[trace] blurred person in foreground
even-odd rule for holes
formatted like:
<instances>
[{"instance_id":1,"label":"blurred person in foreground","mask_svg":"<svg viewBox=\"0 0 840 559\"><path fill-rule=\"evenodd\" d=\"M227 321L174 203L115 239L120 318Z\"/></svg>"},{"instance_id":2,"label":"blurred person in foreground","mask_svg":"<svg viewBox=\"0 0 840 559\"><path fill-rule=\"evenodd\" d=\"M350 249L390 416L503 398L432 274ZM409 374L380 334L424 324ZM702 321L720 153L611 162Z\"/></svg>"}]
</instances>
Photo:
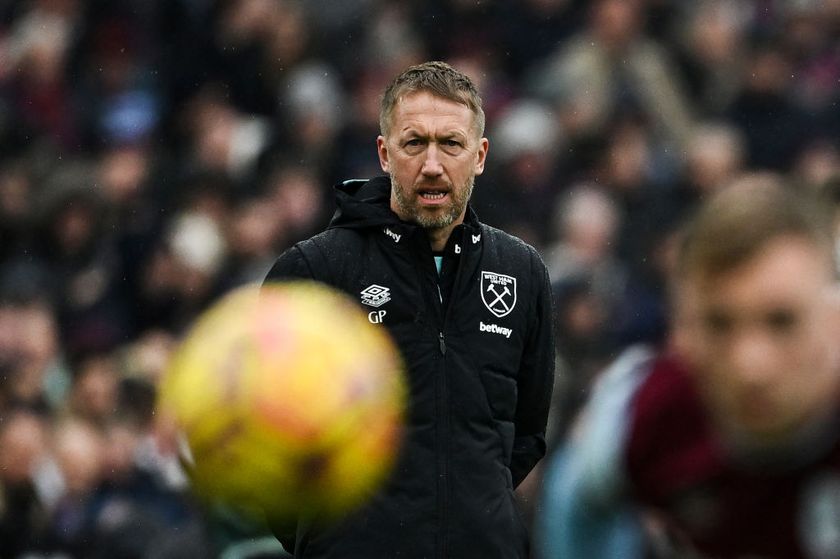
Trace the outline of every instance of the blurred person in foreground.
<instances>
[{"instance_id":1,"label":"blurred person in foreground","mask_svg":"<svg viewBox=\"0 0 840 559\"><path fill-rule=\"evenodd\" d=\"M342 289L363 305L371 322L388 329L398 343L406 363L410 394L401 452L392 476L362 509L337 525L325 526L316 519L301 519L290 535L296 557L353 558L389 557L528 558L529 537L513 492L544 454L546 422L551 395L554 362L551 299L547 270L536 251L518 239L479 222L469 205L475 177L483 172L488 148L480 97L470 79L443 62L429 62L405 69L386 89L381 106L381 135L375 140L381 167L389 176L343 182L335 187L338 210L326 231L296 245L281 255L266 279L313 278Z\"/></svg>"},{"instance_id":2,"label":"blurred person in foreground","mask_svg":"<svg viewBox=\"0 0 840 559\"><path fill-rule=\"evenodd\" d=\"M548 469L538 538L541 558L622 557L685 557L810 559L840 557L840 317L840 300L834 262L832 232L826 211L805 193L765 177L742 180L720 191L704 204L684 231L675 266L672 291L675 315L666 348L629 347L602 376L569 442L559 450ZM645 543L642 533L656 534Z\"/></svg>"}]
</instances>

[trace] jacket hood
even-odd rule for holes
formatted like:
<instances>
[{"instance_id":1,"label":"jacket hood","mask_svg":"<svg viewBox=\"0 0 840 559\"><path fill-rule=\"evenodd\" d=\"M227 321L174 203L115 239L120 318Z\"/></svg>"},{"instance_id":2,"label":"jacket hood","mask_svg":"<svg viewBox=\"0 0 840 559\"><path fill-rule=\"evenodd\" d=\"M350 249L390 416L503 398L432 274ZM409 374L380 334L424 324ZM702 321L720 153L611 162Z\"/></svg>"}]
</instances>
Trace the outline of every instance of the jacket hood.
<instances>
[{"instance_id":1,"label":"jacket hood","mask_svg":"<svg viewBox=\"0 0 840 559\"><path fill-rule=\"evenodd\" d=\"M390 179L385 176L379 176L368 180L364 179L353 179L342 182L334 186L337 209L329 224L329 228L363 228L386 225L393 225L399 223L399 218L390 208Z\"/></svg>"},{"instance_id":2,"label":"jacket hood","mask_svg":"<svg viewBox=\"0 0 840 559\"><path fill-rule=\"evenodd\" d=\"M344 181L334 186L337 209L330 222L328 228L362 228L399 225L413 227L413 225L402 222L396 214L390 209L390 199L391 183L388 176L378 176L370 179L353 179ZM478 220L472 208L468 205L465 223L477 225Z\"/></svg>"}]
</instances>

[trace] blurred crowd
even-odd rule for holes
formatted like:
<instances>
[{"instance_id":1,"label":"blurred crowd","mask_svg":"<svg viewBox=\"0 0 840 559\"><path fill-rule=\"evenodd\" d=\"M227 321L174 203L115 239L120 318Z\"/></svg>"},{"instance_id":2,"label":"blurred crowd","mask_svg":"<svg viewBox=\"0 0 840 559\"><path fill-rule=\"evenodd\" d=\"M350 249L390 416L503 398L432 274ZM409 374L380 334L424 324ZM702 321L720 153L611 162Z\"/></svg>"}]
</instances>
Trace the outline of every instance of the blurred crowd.
<instances>
[{"instance_id":1,"label":"blurred crowd","mask_svg":"<svg viewBox=\"0 0 840 559\"><path fill-rule=\"evenodd\" d=\"M375 148L380 94L391 78L412 63L439 58L472 76L484 99L490 148L486 173L478 179L473 204L482 220L520 236L537 247L550 267L557 302L558 379L550 436L560 438L595 374L627 343L660 340L668 323L664 287L675 231L705 194L745 175L773 172L804 188L821 189L840 181L840 1L834 0L109 0L0 0L0 557L181 557L189 541L191 557L210 556L222 547L204 512L189 497L171 438L159 428L154 412L155 390L171 350L192 320L218 296L239 285L260 281L281 250L323 228L332 213L332 183L381 173Z\"/></svg>"}]
</instances>

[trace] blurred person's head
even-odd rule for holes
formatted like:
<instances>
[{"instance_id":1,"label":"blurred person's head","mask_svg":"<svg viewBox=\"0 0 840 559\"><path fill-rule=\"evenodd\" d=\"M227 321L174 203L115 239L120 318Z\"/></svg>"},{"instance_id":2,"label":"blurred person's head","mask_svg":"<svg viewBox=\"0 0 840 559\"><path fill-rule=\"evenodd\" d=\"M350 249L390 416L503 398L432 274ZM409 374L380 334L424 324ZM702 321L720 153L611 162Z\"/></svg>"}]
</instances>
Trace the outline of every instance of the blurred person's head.
<instances>
[{"instance_id":1,"label":"blurred person's head","mask_svg":"<svg viewBox=\"0 0 840 559\"><path fill-rule=\"evenodd\" d=\"M234 178L240 178L251 172L268 141L269 127L263 118L243 113L232 103L223 86L217 83L210 83L204 85L198 93L191 98L182 117L183 130L191 149L190 157L195 168L217 173L226 174Z\"/></svg>"},{"instance_id":2,"label":"blurred person's head","mask_svg":"<svg viewBox=\"0 0 840 559\"><path fill-rule=\"evenodd\" d=\"M513 102L500 112L493 126L494 152L498 154L497 161L509 170L509 175L519 181L519 186L524 189L544 185L555 170L558 156L564 145L563 128L554 110L550 105L534 100L524 98Z\"/></svg>"},{"instance_id":3,"label":"blurred person's head","mask_svg":"<svg viewBox=\"0 0 840 559\"><path fill-rule=\"evenodd\" d=\"M286 234L298 237L304 235L323 225L318 222L324 205L324 192L317 175L304 166L293 164L279 164L271 173L266 181L265 188L275 214L275 219Z\"/></svg>"},{"instance_id":4,"label":"blurred person's head","mask_svg":"<svg viewBox=\"0 0 840 559\"><path fill-rule=\"evenodd\" d=\"M726 124L709 123L699 126L693 130L687 146L686 161L686 173L693 188L697 189L701 193L710 193L720 187L732 181L743 166L745 153L743 139L737 129Z\"/></svg>"},{"instance_id":5,"label":"blurred person's head","mask_svg":"<svg viewBox=\"0 0 840 559\"><path fill-rule=\"evenodd\" d=\"M105 426L102 441L102 474L107 480L119 482L131 476L137 465L136 461L137 449L140 442L140 433L132 424L121 421L112 421Z\"/></svg>"},{"instance_id":6,"label":"blurred person's head","mask_svg":"<svg viewBox=\"0 0 840 559\"><path fill-rule=\"evenodd\" d=\"M71 498L84 498L90 495L102 479L102 470L104 443L102 434L88 423L82 420L74 418L65 418L56 424L52 434L51 445L54 458L61 473L64 484L66 495Z\"/></svg>"},{"instance_id":7,"label":"blurred person's head","mask_svg":"<svg viewBox=\"0 0 840 559\"><path fill-rule=\"evenodd\" d=\"M79 360L75 373L69 397L69 407L73 414L96 425L105 425L117 412L120 375L115 358L107 354L91 354Z\"/></svg>"},{"instance_id":8,"label":"blurred person's head","mask_svg":"<svg viewBox=\"0 0 840 559\"><path fill-rule=\"evenodd\" d=\"M362 53L363 59L376 61L376 64L388 68L388 74L392 75L406 67L421 62L425 57L425 46L422 36L417 32L415 23L412 18L412 10L409 4L397 2L382 3L373 13L371 19L366 26L365 35L366 35Z\"/></svg>"},{"instance_id":9,"label":"blurred person's head","mask_svg":"<svg viewBox=\"0 0 840 559\"><path fill-rule=\"evenodd\" d=\"M804 146L798 154L794 162L793 174L798 182L805 188L819 190L822 186L840 176L840 148L835 142L816 140Z\"/></svg>"},{"instance_id":10,"label":"blurred person's head","mask_svg":"<svg viewBox=\"0 0 840 559\"><path fill-rule=\"evenodd\" d=\"M276 205L268 197L259 197L245 201L236 208L231 218L228 236L228 240L230 251L234 256L243 259L263 259L275 253L283 237L283 220L279 219L275 209ZM309 225L310 220L306 220L305 225ZM306 191L304 195L310 193Z\"/></svg>"},{"instance_id":11,"label":"blurred person's head","mask_svg":"<svg viewBox=\"0 0 840 559\"><path fill-rule=\"evenodd\" d=\"M236 185L226 173L207 170L199 170L188 175L178 186L178 190L174 203L181 212L196 213L207 216L218 223L222 223L230 213L231 207L236 197Z\"/></svg>"},{"instance_id":12,"label":"blurred person's head","mask_svg":"<svg viewBox=\"0 0 840 559\"><path fill-rule=\"evenodd\" d=\"M713 68L717 65L730 63L743 47L744 34L749 15L747 6L725 0L702 0L691 5L685 26L686 42L693 57L704 65Z\"/></svg>"},{"instance_id":13,"label":"blurred person's head","mask_svg":"<svg viewBox=\"0 0 840 559\"><path fill-rule=\"evenodd\" d=\"M614 200L601 189L589 184L578 184L558 199L555 218L559 240L572 249L577 257L587 265L595 265L611 254L617 230L620 224L621 216Z\"/></svg>"},{"instance_id":14,"label":"blurred person's head","mask_svg":"<svg viewBox=\"0 0 840 559\"><path fill-rule=\"evenodd\" d=\"M140 379L149 383L153 386L157 386L167 367L176 343L175 335L163 329L153 329L143 333L122 348L120 353L121 361L121 367L126 377Z\"/></svg>"},{"instance_id":15,"label":"blurred person's head","mask_svg":"<svg viewBox=\"0 0 840 559\"><path fill-rule=\"evenodd\" d=\"M31 226L31 221L34 217L33 213L34 207L34 184L30 174L23 163L6 163L0 165L0 230L7 228ZM0 247L0 254L4 249Z\"/></svg>"},{"instance_id":16,"label":"blurred person's head","mask_svg":"<svg viewBox=\"0 0 840 559\"><path fill-rule=\"evenodd\" d=\"M790 444L792 439L835 417L840 395L840 311L834 263L834 245L826 212L803 192L795 190L769 177L746 178L720 191L701 209L684 233L677 263L675 298L678 319L675 324L675 346L686 356L702 397L714 424L734 450L759 452Z\"/></svg>"},{"instance_id":17,"label":"blurred person's head","mask_svg":"<svg viewBox=\"0 0 840 559\"><path fill-rule=\"evenodd\" d=\"M218 38L223 41L226 46L237 47L255 42L261 42L267 40L274 31L273 25L280 21L284 4L290 3L274 0L229 0L219 4L223 7L219 20ZM290 16L295 12L290 9Z\"/></svg>"},{"instance_id":18,"label":"blurred person's head","mask_svg":"<svg viewBox=\"0 0 840 559\"><path fill-rule=\"evenodd\" d=\"M382 65L372 64L359 70L359 73L353 76L349 93L352 105L352 114L348 115L354 127L361 126L372 129L380 129L380 124L381 94L390 82L390 76Z\"/></svg>"},{"instance_id":19,"label":"blurred person's head","mask_svg":"<svg viewBox=\"0 0 840 559\"><path fill-rule=\"evenodd\" d=\"M144 195L144 191L151 164L148 150L140 144L127 144L106 150L98 162L97 176L104 196L113 207L124 208L140 200Z\"/></svg>"},{"instance_id":20,"label":"blurred person's head","mask_svg":"<svg viewBox=\"0 0 840 559\"><path fill-rule=\"evenodd\" d=\"M829 46L834 39L832 35L832 10L829 2L821 0L794 0L781 3L779 16L784 32L783 39L788 49L797 57L804 58L817 55L824 49Z\"/></svg>"},{"instance_id":21,"label":"blurred person's head","mask_svg":"<svg viewBox=\"0 0 840 559\"><path fill-rule=\"evenodd\" d=\"M57 320L52 306L43 299L32 299L21 301L0 301L0 363L3 369L2 390L6 399L28 404L40 404L44 402L45 394L45 378L49 367L59 359L61 348L59 343Z\"/></svg>"},{"instance_id":22,"label":"blurred person's head","mask_svg":"<svg viewBox=\"0 0 840 559\"><path fill-rule=\"evenodd\" d=\"M287 0L273 1L278 12L268 19L271 24L270 32L268 38L268 58L278 73L294 66L306 57L309 51L311 38L311 27L306 17L303 3Z\"/></svg>"},{"instance_id":23,"label":"blurred person's head","mask_svg":"<svg viewBox=\"0 0 840 559\"><path fill-rule=\"evenodd\" d=\"M85 256L99 241L99 235L102 224L102 213L104 202L93 168L84 161L75 161L55 167L41 190L41 197L38 201L44 238L51 260L72 259Z\"/></svg>"},{"instance_id":24,"label":"blurred person's head","mask_svg":"<svg viewBox=\"0 0 840 559\"><path fill-rule=\"evenodd\" d=\"M616 54L639 36L642 26L644 14L643 9L643 2L636 0L598 0L591 7L590 27L592 33L603 47Z\"/></svg>"},{"instance_id":25,"label":"blurred person's head","mask_svg":"<svg viewBox=\"0 0 840 559\"><path fill-rule=\"evenodd\" d=\"M608 128L609 135L602 172L608 185L616 192L628 194L637 191L648 183L649 174L652 166L652 157L651 136L649 128L644 118L635 115L621 117L615 121L614 125Z\"/></svg>"},{"instance_id":26,"label":"blurred person's head","mask_svg":"<svg viewBox=\"0 0 840 559\"><path fill-rule=\"evenodd\" d=\"M66 64L74 33L74 23L67 12L51 9L50 3L41 1L32 4L29 11L13 24L7 46L10 66L19 70L18 77L38 87L50 87L63 80Z\"/></svg>"},{"instance_id":27,"label":"blurred person's head","mask_svg":"<svg viewBox=\"0 0 840 559\"><path fill-rule=\"evenodd\" d=\"M3 420L0 424L0 486L17 486L30 482L39 462L47 457L48 452L47 435L47 426L43 417L23 409L16 409L3 414Z\"/></svg>"},{"instance_id":28,"label":"blurred person's head","mask_svg":"<svg viewBox=\"0 0 840 559\"><path fill-rule=\"evenodd\" d=\"M337 77L338 73L334 67L322 62L309 62L298 66L288 72L288 76L281 95L283 104L288 110L298 147L308 158L312 152L329 149L344 120L346 113L344 89Z\"/></svg>"},{"instance_id":29,"label":"blurred person's head","mask_svg":"<svg viewBox=\"0 0 840 559\"><path fill-rule=\"evenodd\" d=\"M791 74L792 62L788 54L777 44L770 42L760 42L749 51L749 57L744 71L745 75L744 88L754 94L771 96L784 95L786 89L792 78Z\"/></svg>"},{"instance_id":30,"label":"blurred person's head","mask_svg":"<svg viewBox=\"0 0 840 559\"><path fill-rule=\"evenodd\" d=\"M171 255L176 273L173 286L183 300L201 301L207 298L214 287L224 263L228 251L227 240L224 233L224 225L208 214L198 211L186 211L179 214L172 220L167 236L167 253Z\"/></svg>"},{"instance_id":31,"label":"blurred person's head","mask_svg":"<svg viewBox=\"0 0 840 559\"><path fill-rule=\"evenodd\" d=\"M391 176L391 209L403 220L418 224L429 233L434 248L445 242L453 228L463 221L476 176L482 174L489 143L484 136L484 115L477 90L468 77L442 62L429 62L411 67L395 78L384 93L380 117L381 135L376 139L381 168Z\"/></svg>"}]
</instances>

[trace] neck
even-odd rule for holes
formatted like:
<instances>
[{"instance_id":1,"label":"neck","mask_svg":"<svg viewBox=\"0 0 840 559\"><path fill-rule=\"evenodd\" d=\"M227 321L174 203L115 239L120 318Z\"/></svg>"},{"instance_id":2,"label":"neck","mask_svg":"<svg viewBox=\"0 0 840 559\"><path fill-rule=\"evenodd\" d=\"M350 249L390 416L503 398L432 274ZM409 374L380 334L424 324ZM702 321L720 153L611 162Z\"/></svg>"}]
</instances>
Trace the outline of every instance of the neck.
<instances>
[{"instance_id":1,"label":"neck","mask_svg":"<svg viewBox=\"0 0 840 559\"><path fill-rule=\"evenodd\" d=\"M444 228L429 228L425 229L431 247L433 251L443 251L456 224L452 224Z\"/></svg>"}]
</instances>

